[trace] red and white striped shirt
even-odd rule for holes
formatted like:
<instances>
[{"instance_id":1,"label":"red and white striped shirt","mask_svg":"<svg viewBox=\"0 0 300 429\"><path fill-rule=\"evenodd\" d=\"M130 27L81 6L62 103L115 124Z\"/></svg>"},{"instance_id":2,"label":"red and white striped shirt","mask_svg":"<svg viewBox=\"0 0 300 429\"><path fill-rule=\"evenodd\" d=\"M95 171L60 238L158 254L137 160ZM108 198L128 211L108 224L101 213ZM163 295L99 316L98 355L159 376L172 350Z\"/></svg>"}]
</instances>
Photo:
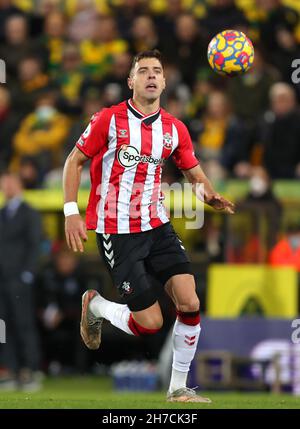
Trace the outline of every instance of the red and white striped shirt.
<instances>
[{"instance_id":1,"label":"red and white striped shirt","mask_svg":"<svg viewBox=\"0 0 300 429\"><path fill-rule=\"evenodd\" d=\"M81 150L86 156L92 159L90 168L91 182L91 190L86 213L87 228L95 230L100 233L133 233L145 231L155 228L169 221L162 201L163 197L161 191L161 175L163 162L172 155L174 162L179 168L184 170L192 168L198 164L187 128L183 123L162 109L149 115L144 115L129 100L108 108L104 108L93 116L89 125L76 144L77 148Z\"/></svg>"}]
</instances>

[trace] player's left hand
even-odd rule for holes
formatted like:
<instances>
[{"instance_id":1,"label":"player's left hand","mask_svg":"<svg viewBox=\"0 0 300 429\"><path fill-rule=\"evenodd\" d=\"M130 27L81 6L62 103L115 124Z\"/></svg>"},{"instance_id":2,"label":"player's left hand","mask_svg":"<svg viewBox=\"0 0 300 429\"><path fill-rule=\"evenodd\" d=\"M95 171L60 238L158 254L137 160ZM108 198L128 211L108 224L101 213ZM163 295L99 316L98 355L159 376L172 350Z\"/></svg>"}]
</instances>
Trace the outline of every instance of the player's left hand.
<instances>
[{"instance_id":1,"label":"player's left hand","mask_svg":"<svg viewBox=\"0 0 300 429\"><path fill-rule=\"evenodd\" d=\"M223 210L228 213L230 214L234 214L235 212L235 207L234 203L233 203L228 200L227 200L219 194L218 193L214 193L214 194L205 195L205 203L209 205L215 209L216 210Z\"/></svg>"}]
</instances>

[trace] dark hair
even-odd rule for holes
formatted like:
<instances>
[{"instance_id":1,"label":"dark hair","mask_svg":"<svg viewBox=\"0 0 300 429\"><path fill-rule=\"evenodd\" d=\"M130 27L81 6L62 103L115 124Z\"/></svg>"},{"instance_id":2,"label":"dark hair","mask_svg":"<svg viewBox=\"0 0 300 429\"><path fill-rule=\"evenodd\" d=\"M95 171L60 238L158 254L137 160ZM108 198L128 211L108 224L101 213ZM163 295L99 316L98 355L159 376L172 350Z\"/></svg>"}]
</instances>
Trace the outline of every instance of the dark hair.
<instances>
[{"instance_id":1,"label":"dark hair","mask_svg":"<svg viewBox=\"0 0 300 429\"><path fill-rule=\"evenodd\" d=\"M150 50L139 52L134 58L131 66L129 75L131 75L134 68L137 62L138 63L141 59L148 58L156 58L160 63L163 67L162 58L160 51L156 49L153 50Z\"/></svg>"}]
</instances>

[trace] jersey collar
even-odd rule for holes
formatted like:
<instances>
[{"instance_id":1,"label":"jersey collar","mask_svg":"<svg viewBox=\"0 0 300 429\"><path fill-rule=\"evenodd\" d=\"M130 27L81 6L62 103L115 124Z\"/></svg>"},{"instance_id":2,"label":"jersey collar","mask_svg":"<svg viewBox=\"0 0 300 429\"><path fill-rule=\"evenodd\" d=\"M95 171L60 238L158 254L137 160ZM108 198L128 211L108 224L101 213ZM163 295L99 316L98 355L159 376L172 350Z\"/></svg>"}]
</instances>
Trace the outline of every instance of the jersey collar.
<instances>
[{"instance_id":1,"label":"jersey collar","mask_svg":"<svg viewBox=\"0 0 300 429\"><path fill-rule=\"evenodd\" d=\"M149 125L151 124L159 117L161 109L160 108L155 112L152 113L148 115L145 115L134 106L132 100L130 99L126 101L126 103L128 108L133 114L135 116L139 119L142 120L145 125Z\"/></svg>"}]
</instances>

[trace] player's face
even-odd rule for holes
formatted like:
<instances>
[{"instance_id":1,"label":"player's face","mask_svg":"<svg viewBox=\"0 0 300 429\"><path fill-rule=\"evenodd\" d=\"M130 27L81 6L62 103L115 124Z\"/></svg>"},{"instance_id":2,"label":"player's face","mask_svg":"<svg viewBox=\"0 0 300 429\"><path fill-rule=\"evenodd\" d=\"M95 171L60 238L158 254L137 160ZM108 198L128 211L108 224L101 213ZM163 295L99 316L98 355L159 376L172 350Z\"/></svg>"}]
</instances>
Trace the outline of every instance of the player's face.
<instances>
[{"instance_id":1,"label":"player's face","mask_svg":"<svg viewBox=\"0 0 300 429\"><path fill-rule=\"evenodd\" d=\"M160 97L161 94L165 87L165 80L162 66L160 62L155 58L144 58L136 63L131 75L128 80L129 88L133 90L133 95L147 100L148 101L153 101Z\"/></svg>"}]
</instances>

